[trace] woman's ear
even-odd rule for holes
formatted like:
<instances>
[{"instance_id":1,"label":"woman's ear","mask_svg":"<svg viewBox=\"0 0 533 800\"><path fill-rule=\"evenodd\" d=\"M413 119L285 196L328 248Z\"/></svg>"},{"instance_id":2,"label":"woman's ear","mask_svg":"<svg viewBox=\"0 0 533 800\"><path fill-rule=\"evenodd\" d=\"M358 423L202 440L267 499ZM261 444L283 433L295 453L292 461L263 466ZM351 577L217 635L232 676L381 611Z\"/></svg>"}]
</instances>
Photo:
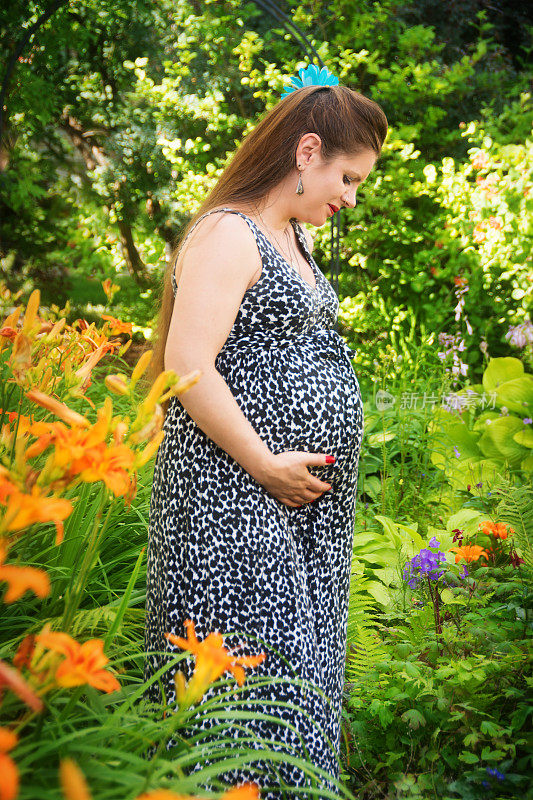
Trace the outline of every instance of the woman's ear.
<instances>
[{"instance_id":1,"label":"woman's ear","mask_svg":"<svg viewBox=\"0 0 533 800\"><path fill-rule=\"evenodd\" d=\"M322 142L320 137L315 133L305 133L300 139L296 153L296 163L305 166L315 159L320 159L322 147Z\"/></svg>"}]
</instances>

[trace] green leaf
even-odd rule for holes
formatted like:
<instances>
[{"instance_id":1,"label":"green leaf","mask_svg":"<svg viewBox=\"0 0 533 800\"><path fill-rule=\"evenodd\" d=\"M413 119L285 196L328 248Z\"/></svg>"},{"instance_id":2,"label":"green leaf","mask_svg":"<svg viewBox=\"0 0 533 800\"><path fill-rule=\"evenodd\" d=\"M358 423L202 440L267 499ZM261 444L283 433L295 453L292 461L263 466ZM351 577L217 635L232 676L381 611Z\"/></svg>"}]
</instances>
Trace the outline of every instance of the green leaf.
<instances>
[{"instance_id":1,"label":"green leaf","mask_svg":"<svg viewBox=\"0 0 533 800\"><path fill-rule=\"evenodd\" d=\"M513 439L515 441L520 445L525 446L523 447L533 448L533 430L528 427L514 434Z\"/></svg>"},{"instance_id":2,"label":"green leaf","mask_svg":"<svg viewBox=\"0 0 533 800\"><path fill-rule=\"evenodd\" d=\"M144 554L145 548L143 548L139 554L132 572L115 618L106 636L104 649L107 650L108 646L119 629L121 625L130 600L133 589L137 580Z\"/></svg>"},{"instance_id":3,"label":"green leaf","mask_svg":"<svg viewBox=\"0 0 533 800\"><path fill-rule=\"evenodd\" d=\"M497 404L500 408L505 407L510 411L517 414L522 417L530 417L533 413L533 376L529 375L525 375L521 377L507 381L495 390Z\"/></svg>"},{"instance_id":4,"label":"green leaf","mask_svg":"<svg viewBox=\"0 0 533 800\"><path fill-rule=\"evenodd\" d=\"M514 434L523 429L523 424L521 420L515 417L503 417L491 423L479 441L479 445L485 456L489 458L503 458L508 461L513 467L517 467L522 459L527 455L525 449L514 441Z\"/></svg>"},{"instance_id":5,"label":"green leaf","mask_svg":"<svg viewBox=\"0 0 533 800\"><path fill-rule=\"evenodd\" d=\"M489 746L487 746L482 749L481 758L486 761L498 761L505 756L505 752L501 750L491 750Z\"/></svg>"},{"instance_id":6,"label":"green leaf","mask_svg":"<svg viewBox=\"0 0 533 800\"><path fill-rule=\"evenodd\" d=\"M468 764L474 764L479 762L479 757L473 753L469 751L462 751L462 753L458 755L458 759Z\"/></svg>"},{"instance_id":7,"label":"green leaf","mask_svg":"<svg viewBox=\"0 0 533 800\"><path fill-rule=\"evenodd\" d=\"M511 357L505 357L501 358L493 358L489 363L483 375L483 386L486 392L490 393L506 382L519 378L524 374L524 368L522 362L518 359Z\"/></svg>"},{"instance_id":8,"label":"green leaf","mask_svg":"<svg viewBox=\"0 0 533 800\"><path fill-rule=\"evenodd\" d=\"M421 726L426 726L426 720L424 716L416 709L410 709L402 714L401 717L402 721L407 722L412 729L417 729Z\"/></svg>"}]
</instances>

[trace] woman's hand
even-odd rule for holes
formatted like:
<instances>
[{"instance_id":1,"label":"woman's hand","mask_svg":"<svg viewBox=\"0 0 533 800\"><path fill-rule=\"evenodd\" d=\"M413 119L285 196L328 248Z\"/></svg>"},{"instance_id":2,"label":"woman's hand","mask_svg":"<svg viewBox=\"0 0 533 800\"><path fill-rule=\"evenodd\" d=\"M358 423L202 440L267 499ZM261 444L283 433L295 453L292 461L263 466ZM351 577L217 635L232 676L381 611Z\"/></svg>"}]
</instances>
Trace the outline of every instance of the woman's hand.
<instances>
[{"instance_id":1,"label":"woman's hand","mask_svg":"<svg viewBox=\"0 0 533 800\"><path fill-rule=\"evenodd\" d=\"M268 492L285 505L297 507L315 500L325 492L331 490L331 485L314 476L308 471L307 466L324 466L332 461L325 461L332 456L298 451L286 451L278 454L271 454L266 462L254 477Z\"/></svg>"}]
</instances>

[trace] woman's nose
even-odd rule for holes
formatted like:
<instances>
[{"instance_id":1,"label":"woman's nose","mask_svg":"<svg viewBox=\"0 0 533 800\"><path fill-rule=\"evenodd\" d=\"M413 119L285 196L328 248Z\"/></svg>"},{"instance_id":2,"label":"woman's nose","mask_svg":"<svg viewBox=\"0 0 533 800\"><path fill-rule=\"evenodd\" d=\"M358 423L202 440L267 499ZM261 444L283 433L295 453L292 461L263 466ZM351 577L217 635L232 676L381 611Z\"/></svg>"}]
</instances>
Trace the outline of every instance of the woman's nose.
<instances>
[{"instance_id":1,"label":"woman's nose","mask_svg":"<svg viewBox=\"0 0 533 800\"><path fill-rule=\"evenodd\" d=\"M347 207L354 208L356 205L356 194L354 191L353 195L346 195L342 198L344 203Z\"/></svg>"}]
</instances>

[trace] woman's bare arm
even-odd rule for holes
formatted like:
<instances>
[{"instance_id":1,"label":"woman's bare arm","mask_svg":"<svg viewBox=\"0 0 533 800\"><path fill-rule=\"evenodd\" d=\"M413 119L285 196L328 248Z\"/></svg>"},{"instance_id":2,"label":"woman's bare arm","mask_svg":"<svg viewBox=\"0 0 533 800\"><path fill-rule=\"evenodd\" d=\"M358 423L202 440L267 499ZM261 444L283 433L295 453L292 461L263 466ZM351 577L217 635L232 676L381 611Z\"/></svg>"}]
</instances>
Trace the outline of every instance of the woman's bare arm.
<instances>
[{"instance_id":1,"label":"woman's bare arm","mask_svg":"<svg viewBox=\"0 0 533 800\"><path fill-rule=\"evenodd\" d=\"M181 272L165 352L165 368L184 374L195 369L201 370L202 374L198 382L178 398L186 411L206 435L226 452L256 479L260 479L272 453L244 415L225 381L215 367L215 358L228 337L244 294L252 277L261 266L261 260L254 237L244 219L232 214L215 214L200 221L189 238L181 260Z\"/></svg>"},{"instance_id":2,"label":"woman's bare arm","mask_svg":"<svg viewBox=\"0 0 533 800\"><path fill-rule=\"evenodd\" d=\"M244 294L252 279L261 268L261 260L254 237L243 219L228 214L214 221L208 217L201 221L191 236L180 260L181 270L165 353L165 367L183 375L196 368L203 371L199 381L179 398L188 414L208 437L224 450L272 495L286 505L297 506L316 499L332 486L307 471L307 465L324 466L326 455L294 451L273 454L248 421L223 378L215 367L215 359L226 340L232 327Z\"/></svg>"}]
</instances>

